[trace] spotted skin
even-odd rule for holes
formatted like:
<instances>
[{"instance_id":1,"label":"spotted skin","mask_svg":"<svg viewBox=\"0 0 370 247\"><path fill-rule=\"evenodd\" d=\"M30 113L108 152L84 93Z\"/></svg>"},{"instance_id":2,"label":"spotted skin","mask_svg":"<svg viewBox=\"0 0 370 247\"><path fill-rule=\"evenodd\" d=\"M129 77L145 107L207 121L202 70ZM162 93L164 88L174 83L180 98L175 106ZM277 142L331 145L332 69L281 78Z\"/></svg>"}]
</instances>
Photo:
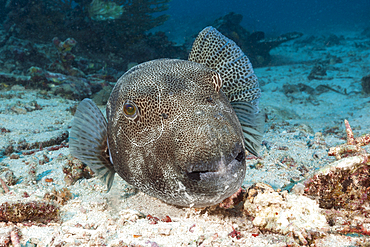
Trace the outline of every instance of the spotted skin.
<instances>
[{"instance_id":1,"label":"spotted skin","mask_svg":"<svg viewBox=\"0 0 370 247\"><path fill-rule=\"evenodd\" d=\"M238 117L242 127L246 149L257 157L261 146L264 121L263 115L258 108L259 99L261 94L257 77L254 73L252 66L248 58L236 44L235 42L229 39L212 27L206 27L200 32L195 41L189 56L188 60L202 64L213 70L217 71L221 75L223 82L222 90L230 101Z\"/></svg>"},{"instance_id":2,"label":"spotted skin","mask_svg":"<svg viewBox=\"0 0 370 247\"><path fill-rule=\"evenodd\" d=\"M244 179L246 170L245 158L246 146L245 131L242 123L248 122L249 129L253 129L254 120L257 110L247 99L256 102L259 96L243 98L243 103L239 103L237 95L248 87L226 77L220 72L231 73L227 69L208 66L206 55L200 48L201 55L194 52L201 43L196 40L189 61L174 59L162 59L145 62L130 69L117 82L107 103L107 122L105 128L103 115L91 100L86 99L81 102L77 109L70 136L70 149L72 154L90 166L107 185L109 190L112 185L115 171L125 180L145 193L158 198L168 203L180 206L201 207L215 205L236 192L240 187ZM243 89L225 92L224 87L234 84ZM234 97L237 104L235 112L229 98ZM127 106L135 108L131 116L125 110ZM257 95L259 89L254 86L249 86ZM197 56L203 57L197 62L192 60ZM95 121L97 131L93 131ZM234 46L226 49L236 49Z\"/></svg>"},{"instance_id":3,"label":"spotted skin","mask_svg":"<svg viewBox=\"0 0 370 247\"><path fill-rule=\"evenodd\" d=\"M252 66L248 58L235 43L235 42L225 37L213 27L207 27L199 33L193 45L193 48L187 60L196 62L205 65L209 68L218 72L222 75L223 83L222 90L228 98L230 102L243 100L247 102L256 101L261 95L261 91L259 87L258 79L254 73Z\"/></svg>"},{"instance_id":4,"label":"spotted skin","mask_svg":"<svg viewBox=\"0 0 370 247\"><path fill-rule=\"evenodd\" d=\"M144 192L170 203L184 206L193 204L197 206L208 205L209 201L214 199L215 194L222 194L217 201L226 195L231 195L237 187L228 185L232 181L239 180L236 186L239 186L244 177L245 166L244 162L238 162L230 174L220 171L225 176L216 180L189 178L188 173L197 170L218 172L222 156L228 165L240 152L244 152L243 141L239 122L229 102L220 89L221 78L218 73L204 66L194 62L171 59L162 59L144 63L130 71L120 78L113 90L107 106L108 130L108 140L113 159L114 168L121 177ZM122 103L128 99L136 103L140 112L140 117L134 121L127 118L122 112Z\"/></svg>"}]
</instances>

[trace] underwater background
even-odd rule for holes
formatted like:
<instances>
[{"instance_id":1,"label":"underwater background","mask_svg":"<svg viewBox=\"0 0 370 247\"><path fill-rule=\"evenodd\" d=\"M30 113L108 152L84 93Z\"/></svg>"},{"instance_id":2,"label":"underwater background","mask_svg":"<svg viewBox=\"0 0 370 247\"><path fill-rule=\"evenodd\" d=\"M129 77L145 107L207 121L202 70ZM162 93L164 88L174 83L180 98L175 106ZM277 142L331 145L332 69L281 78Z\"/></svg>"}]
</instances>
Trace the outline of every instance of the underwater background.
<instances>
[{"instance_id":1,"label":"underwater background","mask_svg":"<svg viewBox=\"0 0 370 247\"><path fill-rule=\"evenodd\" d=\"M136 63L164 57L185 59L198 32L206 26L213 25L225 35L235 41L249 57L255 67L268 65L271 61L269 51L283 42L305 35L318 35L324 32L329 32L361 29L368 32L370 1L255 1L209 1L129 0L56 0L52 1L42 0L38 1L20 0L0 0L1 44L0 65L4 66L2 72L12 72L15 68L16 74L31 75L36 81L42 69L69 75L84 75L96 73L110 78L113 82L125 71ZM13 63L18 63L17 67L11 68ZM46 51L47 44L52 47ZM34 47L38 44L44 47Z\"/></svg>"},{"instance_id":2,"label":"underwater background","mask_svg":"<svg viewBox=\"0 0 370 247\"><path fill-rule=\"evenodd\" d=\"M370 0L320 0L274 0L222 1L200 0L0 0L0 246L248 246L370 246L370 113ZM250 60L262 91L259 106L264 117L264 132L259 156L246 155L246 176L238 195L231 197L219 205L201 209L175 207L144 194L117 176L110 192L88 167L69 153L69 133L76 107L83 98L91 98L105 115L105 105L116 82L127 70L140 63L159 58L187 59L196 36L205 26L213 26L223 34L236 42Z\"/></svg>"},{"instance_id":3,"label":"underwater background","mask_svg":"<svg viewBox=\"0 0 370 247\"><path fill-rule=\"evenodd\" d=\"M316 34L323 31L332 31L338 29L345 29L364 28L369 25L370 6L370 2L365 0L354 1L346 0L331 1L331 0L316 1L304 0L300 1L288 0L273 1L267 0L252 0L244 1L232 0L228 1L224 0L220 1L205 0L201 1L182 0L173 0L170 4L170 9L166 11L170 16L169 20L162 26L173 39L180 38L170 34L176 29L183 37L193 29L199 29L205 25L209 25L216 19L230 12L234 12L243 15L243 19L240 24L249 31L264 31L269 37L286 32L298 31L307 34Z\"/></svg>"}]
</instances>

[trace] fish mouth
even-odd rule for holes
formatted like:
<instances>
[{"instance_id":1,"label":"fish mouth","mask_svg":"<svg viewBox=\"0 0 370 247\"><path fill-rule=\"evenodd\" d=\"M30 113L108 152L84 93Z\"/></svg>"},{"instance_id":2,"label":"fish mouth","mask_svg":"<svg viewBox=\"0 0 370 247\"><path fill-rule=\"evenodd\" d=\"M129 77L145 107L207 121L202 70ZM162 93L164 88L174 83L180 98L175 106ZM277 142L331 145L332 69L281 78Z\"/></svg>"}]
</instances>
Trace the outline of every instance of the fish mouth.
<instances>
[{"instance_id":1,"label":"fish mouth","mask_svg":"<svg viewBox=\"0 0 370 247\"><path fill-rule=\"evenodd\" d=\"M240 143L237 143L232 153L226 157L224 156L215 161L210 164L204 165L196 165L192 166L187 170L186 174L189 179L193 181L198 181L200 182L218 178L219 177L230 176L233 172L235 177L237 175L236 170L244 163L245 159L245 151L243 147Z\"/></svg>"}]
</instances>

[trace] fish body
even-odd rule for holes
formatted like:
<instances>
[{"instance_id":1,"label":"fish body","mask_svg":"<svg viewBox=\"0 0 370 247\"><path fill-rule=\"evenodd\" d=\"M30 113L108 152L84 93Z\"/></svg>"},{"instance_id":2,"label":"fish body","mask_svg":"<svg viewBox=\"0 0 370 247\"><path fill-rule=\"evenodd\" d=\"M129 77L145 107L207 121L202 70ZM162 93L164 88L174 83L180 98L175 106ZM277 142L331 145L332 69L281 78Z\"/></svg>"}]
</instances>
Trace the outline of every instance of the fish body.
<instances>
[{"instance_id":1,"label":"fish body","mask_svg":"<svg viewBox=\"0 0 370 247\"><path fill-rule=\"evenodd\" d=\"M122 178L145 193L173 205L201 207L215 205L236 192L240 187L244 179L246 170L245 157L245 150L257 155L262 135L262 122L258 107L258 100L260 93L258 82L248 59L234 42L225 37L212 27L207 27L199 34L194 44L188 60L168 59L159 59L140 64L127 71L118 81L113 89L107 104L107 120L91 100L85 99L78 105L70 135L70 152L92 168L107 185L108 189L112 186L114 174L118 173Z\"/></svg>"}]
</instances>

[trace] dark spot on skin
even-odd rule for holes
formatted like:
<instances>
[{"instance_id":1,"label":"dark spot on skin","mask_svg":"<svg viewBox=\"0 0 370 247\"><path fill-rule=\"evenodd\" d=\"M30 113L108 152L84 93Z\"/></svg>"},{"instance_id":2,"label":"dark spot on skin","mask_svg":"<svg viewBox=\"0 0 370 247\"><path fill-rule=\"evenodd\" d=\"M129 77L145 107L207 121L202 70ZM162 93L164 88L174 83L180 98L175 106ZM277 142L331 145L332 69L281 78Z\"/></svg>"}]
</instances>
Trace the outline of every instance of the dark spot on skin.
<instances>
[{"instance_id":1,"label":"dark spot on skin","mask_svg":"<svg viewBox=\"0 0 370 247\"><path fill-rule=\"evenodd\" d=\"M213 99L210 95L209 97L206 98L208 99L206 99L208 103L213 103Z\"/></svg>"},{"instance_id":2,"label":"dark spot on skin","mask_svg":"<svg viewBox=\"0 0 370 247\"><path fill-rule=\"evenodd\" d=\"M165 119L169 118L168 117L168 114L164 113L162 113L161 116Z\"/></svg>"}]
</instances>

